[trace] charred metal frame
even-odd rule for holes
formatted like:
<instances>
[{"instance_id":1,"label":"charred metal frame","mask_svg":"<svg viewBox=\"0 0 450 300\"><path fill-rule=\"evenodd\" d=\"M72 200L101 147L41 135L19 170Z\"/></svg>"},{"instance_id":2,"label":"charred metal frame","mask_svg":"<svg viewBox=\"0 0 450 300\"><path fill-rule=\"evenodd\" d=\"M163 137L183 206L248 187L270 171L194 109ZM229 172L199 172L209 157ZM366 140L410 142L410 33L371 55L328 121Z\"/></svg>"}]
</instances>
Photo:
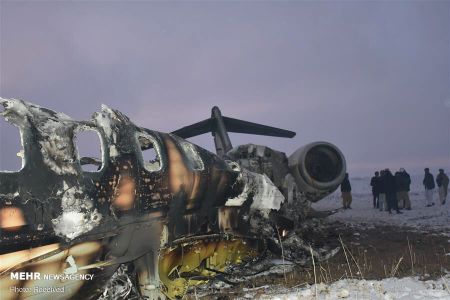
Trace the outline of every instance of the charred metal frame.
<instances>
[{"instance_id":1,"label":"charred metal frame","mask_svg":"<svg viewBox=\"0 0 450 300\"><path fill-rule=\"evenodd\" d=\"M175 135L150 130L136 126L124 114L105 106L88 121L76 121L63 114L19 100L0 98L4 110L1 114L6 120L20 129L24 154L24 166L19 172L0 172L0 282L2 286L32 287L40 282L15 280L10 277L11 272L67 273L67 260L74 261L78 274L93 274L95 281L55 282L53 285L67 288L66 298L95 299L102 293L104 286L121 264L130 264L137 277L140 295L153 299L182 297L189 285L205 281L191 279L196 276L211 277L231 265L257 257L264 249L267 241L277 239L280 230L293 232L301 220L296 212L307 212L309 200L315 201L334 191L342 180L345 172L345 160L337 147L327 143L320 143L320 147L328 147L340 165L332 181L322 182L316 180L307 173L311 166L304 167L306 151L300 151L288 159L285 154L263 146L247 145L232 149L220 112L216 107L212 113L218 124L214 134L221 137L216 146L223 159ZM97 172L84 172L81 167L82 163L100 164L90 158L79 157L74 139L76 132L92 129L99 134L102 144L102 164ZM159 157L160 168L152 171L145 167L142 151L151 145L142 143L141 136L150 140ZM19 299L30 296L42 297L32 293L16 294L2 290L2 299ZM227 118L231 127L243 121ZM173 278L175 268L181 277Z\"/></svg>"}]
</instances>

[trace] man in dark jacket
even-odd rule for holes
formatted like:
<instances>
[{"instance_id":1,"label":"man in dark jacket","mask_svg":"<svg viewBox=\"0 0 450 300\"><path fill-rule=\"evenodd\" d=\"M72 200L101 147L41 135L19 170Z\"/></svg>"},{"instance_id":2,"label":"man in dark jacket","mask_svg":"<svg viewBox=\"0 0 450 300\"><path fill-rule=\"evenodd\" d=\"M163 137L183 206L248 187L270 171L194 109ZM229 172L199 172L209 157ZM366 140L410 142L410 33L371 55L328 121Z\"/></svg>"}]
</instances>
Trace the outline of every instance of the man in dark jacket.
<instances>
[{"instance_id":1,"label":"man in dark jacket","mask_svg":"<svg viewBox=\"0 0 450 300\"><path fill-rule=\"evenodd\" d=\"M439 196L441 205L445 205L448 189L449 183L449 179L447 175L445 174L443 169L439 169L439 173L436 178L436 183L438 186L439 192Z\"/></svg>"},{"instance_id":2,"label":"man in dark jacket","mask_svg":"<svg viewBox=\"0 0 450 300\"><path fill-rule=\"evenodd\" d=\"M425 168L424 170L425 174L423 181L423 184L425 188L425 196L427 203L426 207L430 207L430 206L434 205L433 198L433 191L435 187L434 179L433 175L429 172L429 168Z\"/></svg>"},{"instance_id":3,"label":"man in dark jacket","mask_svg":"<svg viewBox=\"0 0 450 300\"><path fill-rule=\"evenodd\" d=\"M351 188L350 181L349 183L348 172L347 174L346 172L345 177L341 184L341 190L343 201L343 205L344 209L351 209L350 205L352 201Z\"/></svg>"},{"instance_id":4,"label":"man in dark jacket","mask_svg":"<svg viewBox=\"0 0 450 300\"><path fill-rule=\"evenodd\" d=\"M397 196L398 204L399 208L404 208L408 210L412 209L411 208L411 205L409 197L410 186L411 182L410 175L406 172L404 168L399 168L401 169L397 172L396 172L395 176L397 188Z\"/></svg>"},{"instance_id":5,"label":"man in dark jacket","mask_svg":"<svg viewBox=\"0 0 450 300\"><path fill-rule=\"evenodd\" d=\"M397 214L401 213L398 208L396 194L396 182L395 178L392 174L389 169L385 169L386 183L386 197L388 205L388 210L390 214L392 209L396 210Z\"/></svg>"},{"instance_id":6,"label":"man in dark jacket","mask_svg":"<svg viewBox=\"0 0 450 300\"><path fill-rule=\"evenodd\" d=\"M375 172L375 176L371 178L371 180L370 184L372 188L373 202L374 209L375 208L379 208L379 179L380 179L378 170Z\"/></svg>"},{"instance_id":7,"label":"man in dark jacket","mask_svg":"<svg viewBox=\"0 0 450 300\"><path fill-rule=\"evenodd\" d=\"M386 179L385 170L381 170L380 172L380 176L378 184L379 192L379 205L380 211L387 211L388 209L386 197Z\"/></svg>"}]
</instances>

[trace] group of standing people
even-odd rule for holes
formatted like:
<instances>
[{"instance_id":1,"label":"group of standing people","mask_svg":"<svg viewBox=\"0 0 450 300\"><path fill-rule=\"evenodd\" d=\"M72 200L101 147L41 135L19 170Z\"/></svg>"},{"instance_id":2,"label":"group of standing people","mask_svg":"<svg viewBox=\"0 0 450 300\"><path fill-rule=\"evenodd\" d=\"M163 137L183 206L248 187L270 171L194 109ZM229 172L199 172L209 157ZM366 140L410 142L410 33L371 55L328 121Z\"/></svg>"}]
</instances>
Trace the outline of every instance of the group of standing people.
<instances>
[{"instance_id":1,"label":"group of standing people","mask_svg":"<svg viewBox=\"0 0 450 300\"><path fill-rule=\"evenodd\" d=\"M424 168L425 174L423 181L423 184L425 188L425 195L427 203L426 207L430 207L430 206L434 205L433 198L433 194L435 187L434 176L430 173L429 168ZM436 183L438 187L439 200L441 205L444 205L446 202L447 192L448 194L449 179L447 175L445 174L443 169L439 169L439 173L436 177Z\"/></svg>"},{"instance_id":2,"label":"group of standing people","mask_svg":"<svg viewBox=\"0 0 450 300\"><path fill-rule=\"evenodd\" d=\"M391 214L393 209L399 214L401 214L400 209L404 209L411 210L411 203L409 198L409 194L411 181L410 175L406 172L404 168L400 168L400 170L393 175L391 171L387 169L375 172L375 176L371 178L370 186L372 186L373 202L373 207L377 209L388 211Z\"/></svg>"},{"instance_id":3,"label":"group of standing people","mask_svg":"<svg viewBox=\"0 0 450 300\"><path fill-rule=\"evenodd\" d=\"M409 196L411 182L411 178L404 168L400 168L394 175L388 168L380 171L376 171L370 182L372 188L373 200L373 207L382 211L387 211L391 214L393 209L399 214L401 214L400 209L411 210L411 202ZM433 192L435 188L435 181L433 175L430 173L429 168L424 168L425 174L423 181L425 189L426 208L434 205L433 198ZM436 184L439 190L439 197L441 205L445 205L449 184L449 177L445 174L443 169L439 169L439 173L436 177ZM344 179L341 184L341 190L344 209L351 209L352 197L351 190L351 186L347 172Z\"/></svg>"}]
</instances>

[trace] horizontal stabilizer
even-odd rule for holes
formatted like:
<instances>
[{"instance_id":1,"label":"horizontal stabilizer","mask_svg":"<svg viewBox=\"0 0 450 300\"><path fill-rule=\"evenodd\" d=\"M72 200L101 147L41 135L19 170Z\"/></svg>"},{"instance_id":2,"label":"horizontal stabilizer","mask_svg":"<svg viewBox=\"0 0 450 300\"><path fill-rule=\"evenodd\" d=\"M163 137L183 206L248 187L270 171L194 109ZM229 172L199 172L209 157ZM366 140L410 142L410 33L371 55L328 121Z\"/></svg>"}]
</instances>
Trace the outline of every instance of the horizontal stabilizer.
<instances>
[{"instance_id":1,"label":"horizontal stabilizer","mask_svg":"<svg viewBox=\"0 0 450 300\"><path fill-rule=\"evenodd\" d=\"M241 120L227 117L222 117L227 131L228 132L240 133L269 136L291 138L297 134L295 132L274 127L264 125ZM172 132L174 134L182 138L188 138L196 136L210 132L216 132L216 127L215 123L213 119L207 119L200 122L190 125L181 128Z\"/></svg>"},{"instance_id":2,"label":"horizontal stabilizer","mask_svg":"<svg viewBox=\"0 0 450 300\"><path fill-rule=\"evenodd\" d=\"M274 127L259 124L241 120L227 117L223 117L223 118L227 131L230 132L249 134L269 136L291 138L297 134L295 132Z\"/></svg>"},{"instance_id":3,"label":"horizontal stabilizer","mask_svg":"<svg viewBox=\"0 0 450 300\"><path fill-rule=\"evenodd\" d=\"M197 123L183 127L179 129L172 132L174 134L184 139L196 136L213 131L213 125L214 127L213 120L211 119L207 119Z\"/></svg>"},{"instance_id":4,"label":"horizontal stabilizer","mask_svg":"<svg viewBox=\"0 0 450 300\"><path fill-rule=\"evenodd\" d=\"M291 138L297 134L291 131L259 124L237 119L222 116L220 109L216 106L214 106L211 111L211 118L182 128L172 132L174 134L182 138L188 138L200 135L209 132L211 132L214 137L214 141L217 155L220 157L225 157L227 152L233 148L229 137L228 132L280 137Z\"/></svg>"}]
</instances>

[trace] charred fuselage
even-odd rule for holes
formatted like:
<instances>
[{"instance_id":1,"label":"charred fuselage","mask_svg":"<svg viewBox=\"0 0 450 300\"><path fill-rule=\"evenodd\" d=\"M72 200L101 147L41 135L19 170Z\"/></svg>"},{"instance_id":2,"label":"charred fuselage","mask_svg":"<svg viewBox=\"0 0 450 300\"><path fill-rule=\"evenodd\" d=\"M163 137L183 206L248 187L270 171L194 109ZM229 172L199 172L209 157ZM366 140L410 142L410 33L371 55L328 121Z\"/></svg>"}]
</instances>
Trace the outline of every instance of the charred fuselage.
<instances>
[{"instance_id":1,"label":"charred fuselage","mask_svg":"<svg viewBox=\"0 0 450 300\"><path fill-rule=\"evenodd\" d=\"M17 172L0 172L0 291L3 299L20 299L28 297L35 299L54 297L54 292L35 287L50 287L65 291L57 295L61 299L95 299L101 294L106 283L121 264L129 264L135 275L140 294L148 298L181 297L189 286L221 272L229 265L251 260L265 250L267 241L279 237L281 232L295 231L295 226L306 216L309 200L315 201L334 191L342 180L345 172L345 160L337 148L327 143L320 143L296 152L289 158L283 153L265 147L249 145L234 149L221 158L175 135L153 131L136 126L124 114L105 106L88 121L76 121L65 115L19 100L0 98L0 105L4 106L3 118L20 129L23 148L23 167ZM102 146L101 160L79 156L75 142L78 132L92 130L99 134ZM151 148L157 154L154 160L146 162L142 153ZM41 278L20 280L20 272L40 274ZM84 171L81 166L86 163L92 163L97 167L97 171ZM293 214L292 208L303 214ZM56 274L61 277L47 279ZM20 293L10 287L22 289Z\"/></svg>"}]
</instances>

